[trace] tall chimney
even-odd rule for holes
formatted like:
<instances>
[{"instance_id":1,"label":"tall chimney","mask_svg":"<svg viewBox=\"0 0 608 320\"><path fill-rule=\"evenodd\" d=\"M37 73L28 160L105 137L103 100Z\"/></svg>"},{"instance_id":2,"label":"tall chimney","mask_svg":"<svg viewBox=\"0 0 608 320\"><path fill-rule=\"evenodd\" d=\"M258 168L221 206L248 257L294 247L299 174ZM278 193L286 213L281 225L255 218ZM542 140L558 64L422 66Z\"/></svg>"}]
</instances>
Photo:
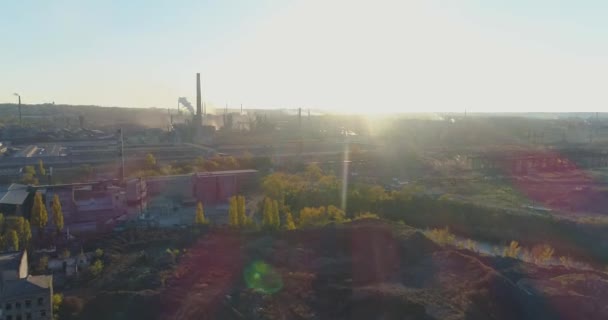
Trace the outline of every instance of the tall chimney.
<instances>
[{"instance_id":1,"label":"tall chimney","mask_svg":"<svg viewBox=\"0 0 608 320\"><path fill-rule=\"evenodd\" d=\"M197 84L197 118L199 122L202 118L202 112L201 107L202 109L201 92L200 77L200 73L198 73L196 74Z\"/></svg>"}]
</instances>

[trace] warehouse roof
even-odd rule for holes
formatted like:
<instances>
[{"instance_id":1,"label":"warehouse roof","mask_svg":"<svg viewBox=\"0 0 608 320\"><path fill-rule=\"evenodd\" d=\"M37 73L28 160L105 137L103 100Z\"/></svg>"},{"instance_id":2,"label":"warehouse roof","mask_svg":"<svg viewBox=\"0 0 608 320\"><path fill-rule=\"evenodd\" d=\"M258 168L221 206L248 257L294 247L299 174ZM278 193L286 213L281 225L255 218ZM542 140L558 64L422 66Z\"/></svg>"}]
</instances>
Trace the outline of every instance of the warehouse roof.
<instances>
[{"instance_id":1,"label":"warehouse roof","mask_svg":"<svg viewBox=\"0 0 608 320\"><path fill-rule=\"evenodd\" d=\"M28 186L14 183L9 186L7 190L0 191L0 204L21 205L25 200L29 194Z\"/></svg>"}]
</instances>

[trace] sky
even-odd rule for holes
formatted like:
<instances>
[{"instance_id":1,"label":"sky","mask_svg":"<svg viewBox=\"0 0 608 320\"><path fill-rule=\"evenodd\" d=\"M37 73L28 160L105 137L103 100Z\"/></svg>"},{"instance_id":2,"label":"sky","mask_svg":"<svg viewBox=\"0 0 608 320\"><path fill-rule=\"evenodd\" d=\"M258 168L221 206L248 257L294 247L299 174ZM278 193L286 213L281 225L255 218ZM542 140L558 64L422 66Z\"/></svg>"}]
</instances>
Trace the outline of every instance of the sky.
<instances>
[{"instance_id":1,"label":"sky","mask_svg":"<svg viewBox=\"0 0 608 320\"><path fill-rule=\"evenodd\" d=\"M608 1L512 0L443 0L274 0L88 1L66 0L44 1L0 1L0 102L16 102L15 91L21 95L23 103L93 104L106 106L175 108L181 95L195 102L195 73L201 72L204 97L211 109L215 106L273 108L307 108L356 113L419 112L511 112L542 111L553 112L608 111Z\"/></svg>"}]
</instances>

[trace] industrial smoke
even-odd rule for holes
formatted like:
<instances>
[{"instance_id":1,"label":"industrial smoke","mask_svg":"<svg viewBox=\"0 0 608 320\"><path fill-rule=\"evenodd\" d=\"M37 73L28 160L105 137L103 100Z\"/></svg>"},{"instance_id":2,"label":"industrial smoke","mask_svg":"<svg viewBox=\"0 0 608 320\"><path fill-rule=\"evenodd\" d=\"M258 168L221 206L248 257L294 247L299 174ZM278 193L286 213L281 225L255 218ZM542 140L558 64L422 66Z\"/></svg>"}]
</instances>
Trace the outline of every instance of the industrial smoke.
<instances>
[{"instance_id":1,"label":"industrial smoke","mask_svg":"<svg viewBox=\"0 0 608 320\"><path fill-rule=\"evenodd\" d=\"M191 114L194 114L195 112L193 107L189 101L188 101L186 97L180 97L178 100L178 101L181 105L185 107L189 110Z\"/></svg>"}]
</instances>

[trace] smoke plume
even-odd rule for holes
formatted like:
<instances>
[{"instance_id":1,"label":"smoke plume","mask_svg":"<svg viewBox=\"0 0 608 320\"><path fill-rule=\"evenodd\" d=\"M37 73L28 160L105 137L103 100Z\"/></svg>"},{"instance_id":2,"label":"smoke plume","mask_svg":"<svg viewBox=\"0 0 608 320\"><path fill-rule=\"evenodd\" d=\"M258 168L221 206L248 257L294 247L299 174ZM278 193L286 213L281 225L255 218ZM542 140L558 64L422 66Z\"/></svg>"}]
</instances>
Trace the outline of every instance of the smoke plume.
<instances>
[{"instance_id":1,"label":"smoke plume","mask_svg":"<svg viewBox=\"0 0 608 320\"><path fill-rule=\"evenodd\" d=\"M179 103L183 106L187 108L190 112L190 113L195 114L194 109L190 102L188 101L186 97L181 97L178 99L178 103Z\"/></svg>"}]
</instances>

